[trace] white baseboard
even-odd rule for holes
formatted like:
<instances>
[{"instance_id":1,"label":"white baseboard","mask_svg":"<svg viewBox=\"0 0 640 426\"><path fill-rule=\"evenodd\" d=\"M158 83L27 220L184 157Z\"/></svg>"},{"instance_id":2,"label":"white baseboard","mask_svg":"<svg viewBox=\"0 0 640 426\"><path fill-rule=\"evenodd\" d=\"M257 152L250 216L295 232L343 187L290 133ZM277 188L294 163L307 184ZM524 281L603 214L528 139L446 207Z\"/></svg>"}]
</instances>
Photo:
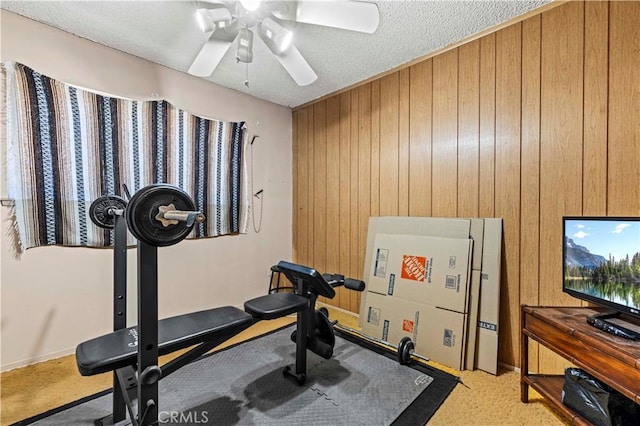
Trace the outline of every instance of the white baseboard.
<instances>
[{"instance_id":1,"label":"white baseboard","mask_svg":"<svg viewBox=\"0 0 640 426\"><path fill-rule=\"evenodd\" d=\"M500 362L499 365L501 368L509 371L513 371L518 373L520 372L520 368L515 366L503 363Z\"/></svg>"},{"instance_id":2,"label":"white baseboard","mask_svg":"<svg viewBox=\"0 0 640 426\"><path fill-rule=\"evenodd\" d=\"M329 307L347 315L354 316L352 317L359 318L359 314L342 308L325 303L321 302L317 302L317 306L322 306Z\"/></svg>"},{"instance_id":3,"label":"white baseboard","mask_svg":"<svg viewBox=\"0 0 640 426\"><path fill-rule=\"evenodd\" d=\"M75 348L69 348L62 350L46 354L31 358L24 359L19 361L12 362L0 365L0 372L5 372L30 365L46 361L48 361L65 356L75 354Z\"/></svg>"}]
</instances>

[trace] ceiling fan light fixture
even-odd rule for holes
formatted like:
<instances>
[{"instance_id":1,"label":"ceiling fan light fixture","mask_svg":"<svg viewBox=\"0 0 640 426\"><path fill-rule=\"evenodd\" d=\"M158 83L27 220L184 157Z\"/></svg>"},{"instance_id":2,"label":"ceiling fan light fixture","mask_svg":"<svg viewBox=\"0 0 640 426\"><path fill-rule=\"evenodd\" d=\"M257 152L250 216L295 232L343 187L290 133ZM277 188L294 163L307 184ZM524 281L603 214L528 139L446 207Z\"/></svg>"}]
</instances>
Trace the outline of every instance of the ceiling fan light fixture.
<instances>
[{"instance_id":1,"label":"ceiling fan light fixture","mask_svg":"<svg viewBox=\"0 0 640 426\"><path fill-rule=\"evenodd\" d=\"M272 52L279 54L284 52L292 45L293 33L270 18L266 18L260 23L259 30L262 39Z\"/></svg>"},{"instance_id":2,"label":"ceiling fan light fixture","mask_svg":"<svg viewBox=\"0 0 640 426\"><path fill-rule=\"evenodd\" d=\"M196 10L196 17L199 25L203 32L206 33L213 31L217 28L224 28L232 19L231 12L225 8L218 8L212 9L200 8Z\"/></svg>"},{"instance_id":3,"label":"ceiling fan light fixture","mask_svg":"<svg viewBox=\"0 0 640 426\"><path fill-rule=\"evenodd\" d=\"M262 0L240 0L240 3L246 10L251 12L256 10L260 7L261 1Z\"/></svg>"}]
</instances>

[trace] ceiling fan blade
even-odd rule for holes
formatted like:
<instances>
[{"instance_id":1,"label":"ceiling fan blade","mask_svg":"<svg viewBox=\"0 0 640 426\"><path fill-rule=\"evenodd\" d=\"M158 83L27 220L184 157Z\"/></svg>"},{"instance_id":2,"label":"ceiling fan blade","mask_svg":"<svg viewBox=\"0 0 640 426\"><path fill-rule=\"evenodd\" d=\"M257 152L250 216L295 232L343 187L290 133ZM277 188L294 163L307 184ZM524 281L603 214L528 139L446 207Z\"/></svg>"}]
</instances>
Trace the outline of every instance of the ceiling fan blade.
<instances>
[{"instance_id":1,"label":"ceiling fan blade","mask_svg":"<svg viewBox=\"0 0 640 426\"><path fill-rule=\"evenodd\" d=\"M191 65L187 73L201 77L207 77L211 75L220 62L231 45L236 35L224 35L228 33L222 31L214 31L203 46Z\"/></svg>"},{"instance_id":2,"label":"ceiling fan blade","mask_svg":"<svg viewBox=\"0 0 640 426\"><path fill-rule=\"evenodd\" d=\"M278 60L294 80L299 86L306 86L312 83L317 79L317 75L296 47L292 45L288 48L286 53L275 55Z\"/></svg>"},{"instance_id":3,"label":"ceiling fan blade","mask_svg":"<svg viewBox=\"0 0 640 426\"><path fill-rule=\"evenodd\" d=\"M199 0L195 3L197 4L204 5L209 4L216 5L220 5L226 7L230 10L233 10L235 1L231 0Z\"/></svg>"},{"instance_id":4,"label":"ceiling fan blade","mask_svg":"<svg viewBox=\"0 0 640 426\"><path fill-rule=\"evenodd\" d=\"M260 37L296 83L300 86L306 86L312 83L317 79L317 75L302 55L294 45L290 45L285 52L281 52L274 50L274 44L264 40L264 36L261 31L259 33Z\"/></svg>"},{"instance_id":5,"label":"ceiling fan blade","mask_svg":"<svg viewBox=\"0 0 640 426\"><path fill-rule=\"evenodd\" d=\"M280 19L293 20L299 22L343 29L367 33L371 33L375 32L379 24L379 12L376 4L367 2L346 0L339 0L335 1L299 1L282 11L278 10L274 10L274 15Z\"/></svg>"}]
</instances>

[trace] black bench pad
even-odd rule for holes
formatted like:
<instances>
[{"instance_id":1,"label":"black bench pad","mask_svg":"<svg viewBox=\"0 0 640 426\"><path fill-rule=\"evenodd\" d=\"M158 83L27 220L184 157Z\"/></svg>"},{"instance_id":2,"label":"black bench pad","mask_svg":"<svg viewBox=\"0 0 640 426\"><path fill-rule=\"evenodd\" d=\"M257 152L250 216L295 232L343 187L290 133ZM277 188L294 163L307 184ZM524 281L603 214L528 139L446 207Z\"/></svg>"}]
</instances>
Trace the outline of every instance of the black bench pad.
<instances>
[{"instance_id":1,"label":"black bench pad","mask_svg":"<svg viewBox=\"0 0 640 426\"><path fill-rule=\"evenodd\" d=\"M305 310L309 304L309 298L291 293L276 293L263 296L246 301L244 305L245 311L252 315L256 320L269 320L279 318L294 313Z\"/></svg>"},{"instance_id":2,"label":"black bench pad","mask_svg":"<svg viewBox=\"0 0 640 426\"><path fill-rule=\"evenodd\" d=\"M163 319L158 322L158 346L159 354L164 355L197 344L222 338L224 341L252 325L253 321L252 316L235 307L227 306ZM127 366L137 364L137 327L130 327L82 343L76 347L76 360L80 373L84 376L89 376L115 370Z\"/></svg>"}]
</instances>

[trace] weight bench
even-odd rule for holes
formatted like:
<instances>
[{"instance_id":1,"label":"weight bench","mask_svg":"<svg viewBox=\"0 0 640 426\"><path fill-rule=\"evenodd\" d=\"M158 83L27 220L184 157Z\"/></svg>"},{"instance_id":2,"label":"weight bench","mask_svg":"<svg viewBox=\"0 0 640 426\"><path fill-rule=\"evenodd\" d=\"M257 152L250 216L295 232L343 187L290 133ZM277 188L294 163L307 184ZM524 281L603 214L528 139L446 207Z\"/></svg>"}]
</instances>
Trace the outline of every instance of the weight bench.
<instances>
[{"instance_id":1,"label":"weight bench","mask_svg":"<svg viewBox=\"0 0 640 426\"><path fill-rule=\"evenodd\" d=\"M114 371L114 387L112 415L96 421L97 424L115 424L125 419L127 409L133 426L158 424L158 381L199 357L248 327L256 321L272 319L297 312L296 357L296 374L288 374L289 368L285 369L285 375L293 376L300 384L304 382L306 374L306 350L310 349L326 358L331 356L335 339L332 328L323 314L318 314L321 320L316 330L315 305L318 295L332 298L336 294L332 286L313 269L281 261L276 268L282 271L294 285L295 293L272 294L245 302L245 311L232 307L217 308L158 320L158 263L157 248L177 244L188 235L196 222L201 223L206 219L189 195L177 187L165 184L153 184L139 190L127 201L115 196L102 197L94 202L90 209L90 217L95 224L106 229L115 229L114 260L114 332L80 344L75 351L79 371L84 376ZM126 227L137 238L138 292L138 322L136 327L126 327ZM192 348L160 368L157 357L188 347ZM134 411L133 398L138 400L137 414Z\"/></svg>"},{"instance_id":2,"label":"weight bench","mask_svg":"<svg viewBox=\"0 0 640 426\"><path fill-rule=\"evenodd\" d=\"M158 321L158 355L165 355L195 345L201 345L173 360L174 365L182 366L234 336L259 321L275 319L295 313L303 312L314 306L316 295L335 295L335 291L315 270L286 262L280 262L284 272L293 283L302 276L303 295L290 293L276 293L259 297L245 302L245 311L229 306L211 309L162 319ZM138 341L137 326L118 330L82 343L76 347L76 358L79 371L84 376L99 374L135 365L137 361ZM169 370L163 365L162 372L163 377L178 368ZM198 351L198 355L192 357L194 349ZM313 284L312 291L308 289L309 283ZM189 359L185 362L187 354Z\"/></svg>"},{"instance_id":3,"label":"weight bench","mask_svg":"<svg viewBox=\"0 0 640 426\"><path fill-rule=\"evenodd\" d=\"M335 296L335 289L314 269L282 261L277 266L294 285L297 293L273 293L244 302L245 311L229 306L181 315L160 320L157 324L158 335L157 346L158 355L165 355L187 347L196 346L161 367L156 365L150 366L137 375L135 369L138 364L138 327L124 328L82 343L76 347L76 358L79 372L85 377L115 370L120 391L132 419L134 415L131 409L139 382L152 384L174 372L259 321L276 319L293 313L297 313L297 329L295 333L296 351L295 372L287 365L282 374L294 378L299 385L306 381L306 355L307 348L328 360L332 355L333 345L315 337L315 303L319 295L331 298ZM342 281L332 283L341 286Z\"/></svg>"},{"instance_id":4,"label":"weight bench","mask_svg":"<svg viewBox=\"0 0 640 426\"><path fill-rule=\"evenodd\" d=\"M252 316L237 308L230 306L191 313L163 319L158 322L158 347L159 355L164 355L198 344L206 342L224 342L253 324ZM130 327L92 339L81 344L76 347L76 358L79 371L84 377L116 370L123 367L134 366L137 361L138 334L137 327ZM163 375L166 376L166 372L163 368Z\"/></svg>"},{"instance_id":5,"label":"weight bench","mask_svg":"<svg viewBox=\"0 0 640 426\"><path fill-rule=\"evenodd\" d=\"M294 379L301 385L306 381L306 359L308 349L326 359L332 358L334 341L316 336L315 304L318 296L322 296L332 299L335 295L335 290L315 269L288 262L282 261L277 264L277 269L286 276L293 285L296 293L273 293L247 301L244 305L245 311L251 314L257 320L275 318L281 306L285 306L285 301L291 300L291 304L295 300L304 301L304 305L297 310L296 332L295 336L296 352L295 372L292 373L288 365L282 373ZM335 285L341 285L344 281L336 281Z\"/></svg>"}]
</instances>

